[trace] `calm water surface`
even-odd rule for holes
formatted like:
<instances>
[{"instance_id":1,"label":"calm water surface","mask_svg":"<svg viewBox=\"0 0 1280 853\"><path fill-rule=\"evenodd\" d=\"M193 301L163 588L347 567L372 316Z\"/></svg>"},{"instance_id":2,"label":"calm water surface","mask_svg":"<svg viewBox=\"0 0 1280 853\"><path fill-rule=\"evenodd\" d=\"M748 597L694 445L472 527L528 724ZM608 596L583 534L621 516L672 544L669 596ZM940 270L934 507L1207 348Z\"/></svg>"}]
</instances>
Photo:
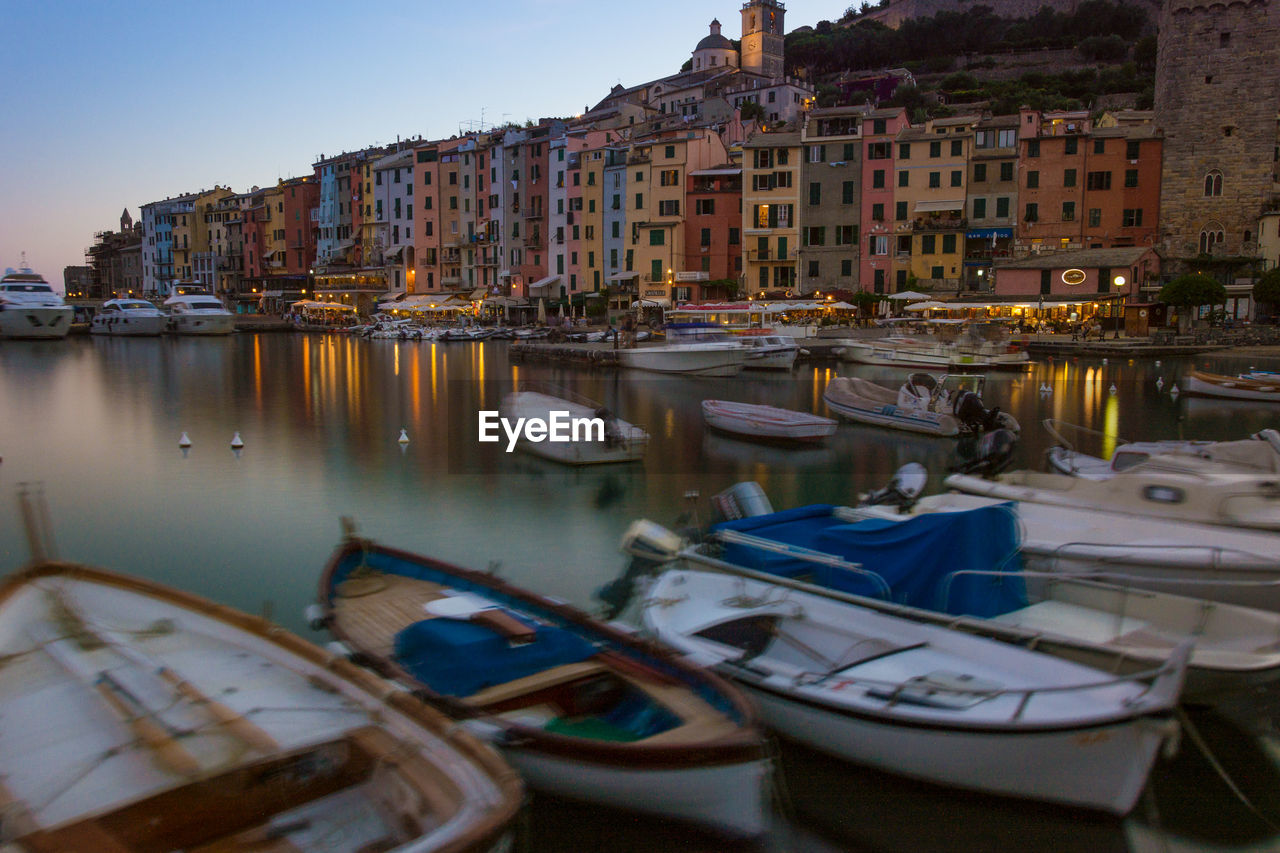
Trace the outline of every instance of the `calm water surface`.
<instances>
[{"instance_id":1,"label":"calm water surface","mask_svg":"<svg viewBox=\"0 0 1280 853\"><path fill-rule=\"evenodd\" d=\"M50 506L60 556L160 580L272 618L310 637L300 613L313 600L319 572L340 535L339 518L353 516L365 536L471 567L498 565L504 577L588 607L595 589L622 570L618 537L639 516L672 526L683 513L707 514L707 497L745 478L760 482L777 509L813 502L850 503L908 461L926 463L936 488L955 454L955 441L845 423L822 449L786 450L704 434L698 403L709 397L780 405L825 414L821 391L834 375L860 375L894 386L903 372L823 361L786 374L754 374L712 381L508 362L503 343L407 343L354 340L336 335L242 334L212 340L73 338L63 342L0 343L0 568L10 571L29 556L14 498L19 482L41 482ZM783 748L784 818L771 847L802 850L1037 849L1280 849L1280 775L1269 738L1257 741L1217 715L1197 714L1195 729L1261 816L1241 803L1188 737L1178 758L1161 764L1135 816L1123 823L1088 814L943 791L840 764L798 748ZM1201 356L1153 361L1057 359L1022 373L990 373L986 399L1016 416L1024 428L1016 464L1038 467L1051 440L1039 422L1052 418L1131 439L1186 438L1231 439L1280 423L1274 407L1173 397L1168 390L1195 366L1222 372L1280 368L1278 358ZM476 442L478 409L495 409L516 380L559 384L604 403L654 436L644 464L573 470ZM716 849L716 844L647 820L541 801L530 809L522 833L534 849ZM1250 730L1269 730L1280 716L1274 696L1245 702ZM194 443L185 454L177 445L184 430ZM237 431L246 445L238 454L229 445ZM403 450L396 440L403 428L411 440Z\"/></svg>"}]
</instances>

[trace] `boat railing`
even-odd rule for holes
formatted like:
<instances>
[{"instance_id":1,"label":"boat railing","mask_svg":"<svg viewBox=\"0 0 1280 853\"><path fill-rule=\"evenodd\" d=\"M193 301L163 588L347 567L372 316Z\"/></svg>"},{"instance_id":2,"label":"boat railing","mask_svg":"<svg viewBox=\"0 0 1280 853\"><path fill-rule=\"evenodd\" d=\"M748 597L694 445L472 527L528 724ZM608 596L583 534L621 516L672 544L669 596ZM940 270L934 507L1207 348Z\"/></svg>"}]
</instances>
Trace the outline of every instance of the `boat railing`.
<instances>
[{"instance_id":1,"label":"boat railing","mask_svg":"<svg viewBox=\"0 0 1280 853\"><path fill-rule=\"evenodd\" d=\"M1066 542L1043 553L1050 559L1050 565L1056 565L1061 561L1088 558L1104 563L1111 561L1126 561L1135 552L1143 552L1156 555L1171 553L1180 557L1191 557L1203 554L1195 563L1216 572L1244 569L1270 568L1280 571L1280 559L1260 555L1237 548L1199 544L1132 544L1085 542ZM1222 579L1212 579L1203 582L1215 584L1227 582ZM1228 555L1240 558L1228 564L1225 559ZM1271 584L1263 581L1241 581L1252 584Z\"/></svg>"},{"instance_id":2,"label":"boat railing","mask_svg":"<svg viewBox=\"0 0 1280 853\"><path fill-rule=\"evenodd\" d=\"M869 581L886 602L892 600L892 591L888 583L880 574L848 561L838 556L731 530L717 530L711 537L723 543L742 545L754 549L796 558L804 561L840 569Z\"/></svg>"},{"instance_id":3,"label":"boat railing","mask_svg":"<svg viewBox=\"0 0 1280 853\"><path fill-rule=\"evenodd\" d=\"M1076 436L1088 435L1095 438L1100 442L1104 443L1108 440L1114 441L1116 446L1131 443L1129 439L1110 433L1070 423L1054 418L1045 418L1042 424L1053 440L1060 446L1070 451L1079 451L1079 442L1067 438L1064 432L1068 432Z\"/></svg>"}]
</instances>

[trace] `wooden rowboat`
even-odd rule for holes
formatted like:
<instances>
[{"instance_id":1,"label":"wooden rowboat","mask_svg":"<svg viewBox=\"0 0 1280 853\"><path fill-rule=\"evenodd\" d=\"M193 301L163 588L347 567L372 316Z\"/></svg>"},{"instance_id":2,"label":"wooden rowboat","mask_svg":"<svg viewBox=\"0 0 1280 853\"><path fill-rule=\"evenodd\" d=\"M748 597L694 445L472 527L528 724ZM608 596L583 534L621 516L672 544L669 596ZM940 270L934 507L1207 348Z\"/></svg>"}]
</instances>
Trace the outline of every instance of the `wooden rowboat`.
<instances>
[{"instance_id":1,"label":"wooden rowboat","mask_svg":"<svg viewBox=\"0 0 1280 853\"><path fill-rule=\"evenodd\" d=\"M54 851L366 851L485 851L508 848L508 826L521 806L522 788L518 777L492 750L407 693L259 618L153 583L83 566L44 561L9 578L0 588L0 800L4 813L0 842L5 850Z\"/></svg>"},{"instance_id":2,"label":"wooden rowboat","mask_svg":"<svg viewBox=\"0 0 1280 853\"><path fill-rule=\"evenodd\" d=\"M1280 402L1280 377L1273 379L1251 378L1244 376L1228 376L1193 370L1188 380L1187 393L1193 395L1229 399Z\"/></svg>"},{"instance_id":3,"label":"wooden rowboat","mask_svg":"<svg viewBox=\"0 0 1280 853\"><path fill-rule=\"evenodd\" d=\"M493 576L351 537L336 550L321 579L319 595L324 618L333 635L378 672L416 686L415 694L453 716L498 747L534 788L562 796L698 824L732 836L755 837L765 830L765 790L770 765L753 712L743 696L718 677L685 663L653 643L595 620L576 609L515 587Z\"/></svg>"}]
</instances>

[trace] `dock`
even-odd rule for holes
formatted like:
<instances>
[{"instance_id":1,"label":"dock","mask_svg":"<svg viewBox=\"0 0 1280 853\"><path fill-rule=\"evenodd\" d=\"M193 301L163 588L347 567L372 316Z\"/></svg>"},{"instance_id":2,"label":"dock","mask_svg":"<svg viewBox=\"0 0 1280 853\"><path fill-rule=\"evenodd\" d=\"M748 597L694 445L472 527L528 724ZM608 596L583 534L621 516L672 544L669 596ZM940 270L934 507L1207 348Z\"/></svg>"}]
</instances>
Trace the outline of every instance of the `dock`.
<instances>
[{"instance_id":1,"label":"dock","mask_svg":"<svg viewBox=\"0 0 1280 853\"><path fill-rule=\"evenodd\" d=\"M618 363L618 355L611 342L569 343L516 342L511 344L508 351L510 360L515 363L530 362L544 362L578 364L593 366L616 367Z\"/></svg>"}]
</instances>

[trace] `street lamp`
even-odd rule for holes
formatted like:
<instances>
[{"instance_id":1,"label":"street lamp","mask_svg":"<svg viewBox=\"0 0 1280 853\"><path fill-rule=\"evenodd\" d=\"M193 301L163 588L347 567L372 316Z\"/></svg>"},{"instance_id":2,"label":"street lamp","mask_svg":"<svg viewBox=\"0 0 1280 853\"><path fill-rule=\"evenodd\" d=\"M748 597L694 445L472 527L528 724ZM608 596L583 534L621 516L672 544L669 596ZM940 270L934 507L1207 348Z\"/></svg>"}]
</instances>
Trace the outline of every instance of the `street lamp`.
<instances>
[{"instance_id":1,"label":"street lamp","mask_svg":"<svg viewBox=\"0 0 1280 853\"><path fill-rule=\"evenodd\" d=\"M1114 286L1117 291L1121 290L1126 283L1126 279L1124 275L1116 275L1113 279ZM1122 326L1124 321L1123 310L1123 303L1120 317L1117 321L1113 337L1113 339L1118 339L1121 326ZM1112 304L1114 307L1115 303L1113 300Z\"/></svg>"}]
</instances>

